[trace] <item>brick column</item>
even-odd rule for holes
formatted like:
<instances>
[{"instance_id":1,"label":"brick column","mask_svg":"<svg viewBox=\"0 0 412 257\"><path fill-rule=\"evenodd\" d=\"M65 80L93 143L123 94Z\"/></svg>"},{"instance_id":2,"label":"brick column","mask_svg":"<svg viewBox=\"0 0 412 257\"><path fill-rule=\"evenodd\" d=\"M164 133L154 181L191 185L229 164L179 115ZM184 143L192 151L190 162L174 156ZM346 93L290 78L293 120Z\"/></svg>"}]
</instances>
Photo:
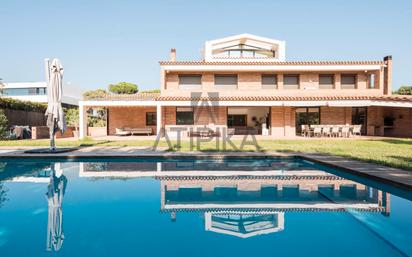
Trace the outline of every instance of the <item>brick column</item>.
<instances>
[{"instance_id":1,"label":"brick column","mask_svg":"<svg viewBox=\"0 0 412 257\"><path fill-rule=\"evenodd\" d=\"M82 104L84 103L80 101L79 104L79 138L82 139L86 137L87 135L87 107L86 107Z\"/></svg>"},{"instance_id":2,"label":"brick column","mask_svg":"<svg viewBox=\"0 0 412 257\"><path fill-rule=\"evenodd\" d=\"M335 89L341 89L341 78L340 73L335 73L334 80L335 85L334 86Z\"/></svg>"},{"instance_id":3,"label":"brick column","mask_svg":"<svg viewBox=\"0 0 412 257\"><path fill-rule=\"evenodd\" d=\"M392 56L386 56L384 59L386 66L384 69L384 94L387 95L391 95L392 93Z\"/></svg>"},{"instance_id":4,"label":"brick column","mask_svg":"<svg viewBox=\"0 0 412 257\"><path fill-rule=\"evenodd\" d=\"M156 109L156 135L159 135L161 133L162 125L162 106L159 104L157 104Z\"/></svg>"},{"instance_id":5,"label":"brick column","mask_svg":"<svg viewBox=\"0 0 412 257\"><path fill-rule=\"evenodd\" d=\"M277 77L277 89L281 90L281 89L285 88L283 86L283 74L278 74Z\"/></svg>"}]
</instances>

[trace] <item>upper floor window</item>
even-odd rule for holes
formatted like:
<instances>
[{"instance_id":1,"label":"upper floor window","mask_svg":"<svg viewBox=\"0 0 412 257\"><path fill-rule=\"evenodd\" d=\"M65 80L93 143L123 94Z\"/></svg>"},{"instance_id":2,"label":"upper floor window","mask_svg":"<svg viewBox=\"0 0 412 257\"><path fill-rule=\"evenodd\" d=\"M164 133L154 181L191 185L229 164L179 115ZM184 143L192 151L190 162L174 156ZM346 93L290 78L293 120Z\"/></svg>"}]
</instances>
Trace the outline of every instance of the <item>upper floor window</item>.
<instances>
[{"instance_id":1,"label":"upper floor window","mask_svg":"<svg viewBox=\"0 0 412 257\"><path fill-rule=\"evenodd\" d=\"M235 74L216 74L214 77L215 88L228 89L235 89L237 88L238 80L238 76Z\"/></svg>"},{"instance_id":2,"label":"upper floor window","mask_svg":"<svg viewBox=\"0 0 412 257\"><path fill-rule=\"evenodd\" d=\"M356 87L356 74L342 74L341 77L341 88L344 89L355 89Z\"/></svg>"},{"instance_id":3,"label":"upper floor window","mask_svg":"<svg viewBox=\"0 0 412 257\"><path fill-rule=\"evenodd\" d=\"M150 126L154 125L153 126L157 124L156 116L156 112L146 112L146 125L148 126Z\"/></svg>"},{"instance_id":4,"label":"upper floor window","mask_svg":"<svg viewBox=\"0 0 412 257\"><path fill-rule=\"evenodd\" d=\"M200 89L201 87L201 83L202 75L196 74L182 74L180 75L179 76L179 88L182 89Z\"/></svg>"},{"instance_id":5,"label":"upper floor window","mask_svg":"<svg viewBox=\"0 0 412 257\"><path fill-rule=\"evenodd\" d=\"M235 45L226 47L219 49L215 49L213 53L214 57L236 58L272 58L276 56L276 51L274 50L270 50L254 46L243 44L238 44L240 45Z\"/></svg>"},{"instance_id":6,"label":"upper floor window","mask_svg":"<svg viewBox=\"0 0 412 257\"><path fill-rule=\"evenodd\" d=\"M286 74L288 75L284 75L283 78L284 89L299 89L299 75L297 74Z\"/></svg>"},{"instance_id":7,"label":"upper floor window","mask_svg":"<svg viewBox=\"0 0 412 257\"><path fill-rule=\"evenodd\" d=\"M334 87L334 75L332 74L320 74L319 77L319 88L322 89L333 89Z\"/></svg>"},{"instance_id":8,"label":"upper floor window","mask_svg":"<svg viewBox=\"0 0 412 257\"><path fill-rule=\"evenodd\" d=\"M368 77L368 88L372 89L375 88L376 88L375 83L375 74L369 74Z\"/></svg>"},{"instance_id":9,"label":"upper floor window","mask_svg":"<svg viewBox=\"0 0 412 257\"><path fill-rule=\"evenodd\" d=\"M277 75L268 74L264 74L261 76L261 80L262 88L265 89L276 89L277 87Z\"/></svg>"},{"instance_id":10,"label":"upper floor window","mask_svg":"<svg viewBox=\"0 0 412 257\"><path fill-rule=\"evenodd\" d=\"M194 123L194 115L193 108L191 107L177 107L176 110L176 125L193 125Z\"/></svg>"}]
</instances>

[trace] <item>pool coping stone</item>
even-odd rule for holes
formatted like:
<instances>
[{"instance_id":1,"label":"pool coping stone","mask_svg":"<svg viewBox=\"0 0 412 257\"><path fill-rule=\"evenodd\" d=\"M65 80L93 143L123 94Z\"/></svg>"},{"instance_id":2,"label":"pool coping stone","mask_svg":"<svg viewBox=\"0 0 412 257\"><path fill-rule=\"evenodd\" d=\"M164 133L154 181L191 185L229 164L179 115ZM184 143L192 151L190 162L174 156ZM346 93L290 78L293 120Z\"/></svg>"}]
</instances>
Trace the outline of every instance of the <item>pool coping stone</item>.
<instances>
[{"instance_id":1,"label":"pool coping stone","mask_svg":"<svg viewBox=\"0 0 412 257\"><path fill-rule=\"evenodd\" d=\"M247 157L300 157L304 159L325 165L331 167L340 169L352 174L392 185L396 187L408 190L412 190L412 172L404 170L367 162L345 158L344 157L322 154L296 153L272 152L169 152L164 149L153 151L149 148L145 147L103 147L96 146L92 147L80 147L71 152L51 154L32 154L24 153L25 150L32 149L36 147L18 147L0 148L0 159L5 158L62 158L75 159L107 157L120 158L128 157L132 158L145 157L167 157L171 158L176 157L217 158L238 157L242 158Z\"/></svg>"}]
</instances>

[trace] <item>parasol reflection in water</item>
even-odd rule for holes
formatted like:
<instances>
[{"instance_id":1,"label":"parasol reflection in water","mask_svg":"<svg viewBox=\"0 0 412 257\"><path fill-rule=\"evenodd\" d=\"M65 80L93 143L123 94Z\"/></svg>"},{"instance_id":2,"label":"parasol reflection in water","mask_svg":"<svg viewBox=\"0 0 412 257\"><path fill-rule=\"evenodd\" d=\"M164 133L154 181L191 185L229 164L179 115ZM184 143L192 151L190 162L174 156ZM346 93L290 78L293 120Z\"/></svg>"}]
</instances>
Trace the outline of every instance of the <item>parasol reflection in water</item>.
<instances>
[{"instance_id":1,"label":"parasol reflection in water","mask_svg":"<svg viewBox=\"0 0 412 257\"><path fill-rule=\"evenodd\" d=\"M60 167L60 163L55 163L51 165L50 182L48 188L47 194L48 208L48 216L47 239L47 245L46 249L49 251L59 251L61 248L64 240L63 221L63 212L62 207L63 199L67 184L67 178L64 176Z\"/></svg>"}]
</instances>

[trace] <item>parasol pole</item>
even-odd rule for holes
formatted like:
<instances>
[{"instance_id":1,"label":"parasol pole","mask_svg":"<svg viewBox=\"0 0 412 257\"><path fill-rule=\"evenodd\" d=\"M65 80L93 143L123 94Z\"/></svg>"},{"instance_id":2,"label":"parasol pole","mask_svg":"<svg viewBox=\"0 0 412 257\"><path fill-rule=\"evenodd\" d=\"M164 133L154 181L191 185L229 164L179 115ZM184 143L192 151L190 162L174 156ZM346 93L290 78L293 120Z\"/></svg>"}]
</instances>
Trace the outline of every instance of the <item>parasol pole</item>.
<instances>
[{"instance_id":1,"label":"parasol pole","mask_svg":"<svg viewBox=\"0 0 412 257\"><path fill-rule=\"evenodd\" d=\"M50 60L49 58L45 58L44 60L45 66L45 75L47 86L47 95L49 96L50 92L51 94L50 85ZM54 129L55 125L53 125L53 130L52 128L49 132L50 138L50 150L53 151L55 150L55 131ZM53 119L53 123L55 122ZM49 98L48 101L49 103Z\"/></svg>"}]
</instances>

